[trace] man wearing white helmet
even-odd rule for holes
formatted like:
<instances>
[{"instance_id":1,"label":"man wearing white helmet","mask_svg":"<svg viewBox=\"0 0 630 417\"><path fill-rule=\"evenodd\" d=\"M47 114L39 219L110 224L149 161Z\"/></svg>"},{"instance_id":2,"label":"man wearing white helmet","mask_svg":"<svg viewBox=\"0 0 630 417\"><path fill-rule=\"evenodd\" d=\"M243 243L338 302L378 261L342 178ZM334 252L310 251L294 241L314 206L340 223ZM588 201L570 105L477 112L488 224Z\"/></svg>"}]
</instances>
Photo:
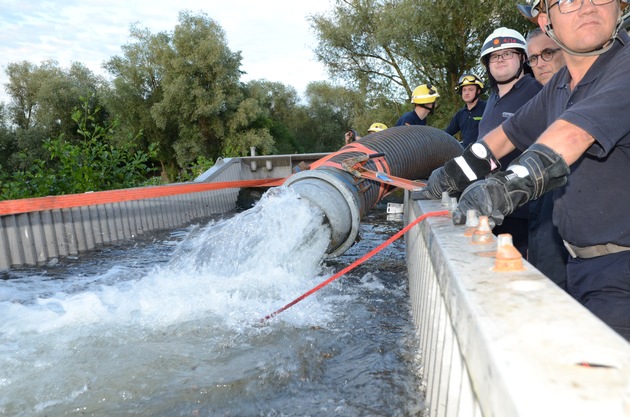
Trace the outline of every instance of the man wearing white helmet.
<instances>
[{"instance_id":1,"label":"man wearing white helmet","mask_svg":"<svg viewBox=\"0 0 630 417\"><path fill-rule=\"evenodd\" d=\"M483 44L480 56L480 61L486 69L491 90L479 127L479 134L480 138L498 126L513 115L518 109L526 103L540 91L541 85L530 75L530 71L526 64L526 43L524 37L519 33L512 29L501 27L488 36ZM528 257L529 209L527 205L507 215L502 224L494 228L494 234L508 233L512 235L514 245L524 257ZM521 152L515 150L499 159L497 166L507 167ZM441 189L439 193L434 193L433 198L441 197ZM469 148L474 153L480 145Z\"/></svg>"},{"instance_id":2,"label":"man wearing white helmet","mask_svg":"<svg viewBox=\"0 0 630 417\"><path fill-rule=\"evenodd\" d=\"M483 215L489 215L498 223L515 209L547 192L554 192L554 220L571 256L567 265L567 292L625 338L630 340L630 228L628 180L630 176L630 95L627 90L630 83L630 36L624 31L619 31L622 23L622 7L628 6L628 0L572 0L546 1L534 0L524 7L532 18L537 17L539 25L563 50L566 65L551 78L540 93L503 124L481 139L489 155L448 170L433 179L449 191L460 191L476 178L482 178L492 170L490 153L500 157L517 148L524 151L504 172L494 172L485 179L474 182L464 190L453 216L454 224L464 224L467 210L472 209ZM428 184L439 189L439 184Z\"/></svg>"},{"instance_id":3,"label":"man wearing white helmet","mask_svg":"<svg viewBox=\"0 0 630 417\"><path fill-rule=\"evenodd\" d=\"M488 36L483 44L480 56L480 61L487 71L491 91L482 120L479 127L479 137L482 137L514 114L519 108L540 91L541 87L531 75L531 70L526 65L526 43L524 37L515 30L501 27Z\"/></svg>"}]
</instances>

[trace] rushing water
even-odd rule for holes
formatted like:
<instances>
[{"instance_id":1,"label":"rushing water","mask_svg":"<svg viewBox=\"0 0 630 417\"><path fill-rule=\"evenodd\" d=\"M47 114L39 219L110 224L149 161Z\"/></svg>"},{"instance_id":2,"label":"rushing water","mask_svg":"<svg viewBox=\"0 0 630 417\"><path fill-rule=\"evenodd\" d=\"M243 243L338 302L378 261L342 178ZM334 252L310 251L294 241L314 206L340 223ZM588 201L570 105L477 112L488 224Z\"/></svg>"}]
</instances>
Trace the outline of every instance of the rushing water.
<instances>
[{"instance_id":1,"label":"rushing water","mask_svg":"<svg viewBox=\"0 0 630 417\"><path fill-rule=\"evenodd\" d=\"M290 190L279 188L269 193L253 208L226 219L217 219L208 224L145 237L125 245L116 245L37 268L0 273L0 416L417 416L423 409L416 356L417 343L410 320L402 242L396 242L360 267L262 325L260 319L294 299L385 240L401 226L384 221L382 209L361 225L363 240L335 260L322 261L330 231L321 226L321 213L298 199Z\"/></svg>"}]
</instances>

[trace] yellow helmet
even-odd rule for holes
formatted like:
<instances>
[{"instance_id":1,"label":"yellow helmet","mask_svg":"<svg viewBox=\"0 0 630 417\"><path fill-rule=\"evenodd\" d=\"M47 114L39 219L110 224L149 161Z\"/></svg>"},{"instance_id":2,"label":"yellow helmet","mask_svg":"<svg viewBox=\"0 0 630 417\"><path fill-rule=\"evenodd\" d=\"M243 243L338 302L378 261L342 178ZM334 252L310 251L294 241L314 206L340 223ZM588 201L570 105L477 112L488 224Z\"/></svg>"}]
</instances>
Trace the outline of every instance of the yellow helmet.
<instances>
[{"instance_id":1,"label":"yellow helmet","mask_svg":"<svg viewBox=\"0 0 630 417\"><path fill-rule=\"evenodd\" d=\"M374 132L378 132L384 130L388 128L388 126L382 123L380 123L376 122L378 123L374 123L369 127L368 131L369 133Z\"/></svg>"},{"instance_id":2,"label":"yellow helmet","mask_svg":"<svg viewBox=\"0 0 630 417\"><path fill-rule=\"evenodd\" d=\"M437 89L430 84L421 84L413 90L412 96L411 103L418 104L425 104L434 103L439 96Z\"/></svg>"},{"instance_id":3,"label":"yellow helmet","mask_svg":"<svg viewBox=\"0 0 630 417\"><path fill-rule=\"evenodd\" d=\"M476 75L468 73L465 73L459 78L458 83L456 89L456 91L461 91L462 87L469 85L474 85L478 86L482 91L484 87L483 83Z\"/></svg>"}]
</instances>

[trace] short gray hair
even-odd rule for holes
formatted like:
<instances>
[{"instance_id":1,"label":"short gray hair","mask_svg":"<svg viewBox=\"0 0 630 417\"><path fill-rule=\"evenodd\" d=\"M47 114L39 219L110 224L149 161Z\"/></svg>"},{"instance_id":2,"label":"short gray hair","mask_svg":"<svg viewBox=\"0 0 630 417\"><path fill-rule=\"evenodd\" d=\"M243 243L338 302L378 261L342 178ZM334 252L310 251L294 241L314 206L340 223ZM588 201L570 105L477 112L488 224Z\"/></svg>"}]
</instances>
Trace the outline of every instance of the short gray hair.
<instances>
[{"instance_id":1,"label":"short gray hair","mask_svg":"<svg viewBox=\"0 0 630 417\"><path fill-rule=\"evenodd\" d=\"M526 42L528 42L532 39L541 35L546 35L546 33L542 31L543 30L539 27L537 27L529 32L526 38Z\"/></svg>"}]
</instances>

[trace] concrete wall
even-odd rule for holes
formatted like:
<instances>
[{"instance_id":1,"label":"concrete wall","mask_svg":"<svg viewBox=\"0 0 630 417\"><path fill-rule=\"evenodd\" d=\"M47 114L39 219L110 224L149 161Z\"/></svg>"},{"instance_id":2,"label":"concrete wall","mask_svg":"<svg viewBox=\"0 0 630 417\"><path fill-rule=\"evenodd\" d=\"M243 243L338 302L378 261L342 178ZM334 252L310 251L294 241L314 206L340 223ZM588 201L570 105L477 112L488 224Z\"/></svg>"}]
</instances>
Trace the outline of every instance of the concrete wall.
<instances>
[{"instance_id":1,"label":"concrete wall","mask_svg":"<svg viewBox=\"0 0 630 417\"><path fill-rule=\"evenodd\" d=\"M473 244L470 237L464 236L464 226L453 227L450 217L433 217L423 221L405 236L413 317L418 329L429 416L526 416L531 417L586 416L630 416L630 344L605 325L525 261L523 271L494 272L496 240L486 244ZM407 224L422 214L443 209L438 202L418 202L406 200L405 205L405 219Z\"/></svg>"}]
</instances>

